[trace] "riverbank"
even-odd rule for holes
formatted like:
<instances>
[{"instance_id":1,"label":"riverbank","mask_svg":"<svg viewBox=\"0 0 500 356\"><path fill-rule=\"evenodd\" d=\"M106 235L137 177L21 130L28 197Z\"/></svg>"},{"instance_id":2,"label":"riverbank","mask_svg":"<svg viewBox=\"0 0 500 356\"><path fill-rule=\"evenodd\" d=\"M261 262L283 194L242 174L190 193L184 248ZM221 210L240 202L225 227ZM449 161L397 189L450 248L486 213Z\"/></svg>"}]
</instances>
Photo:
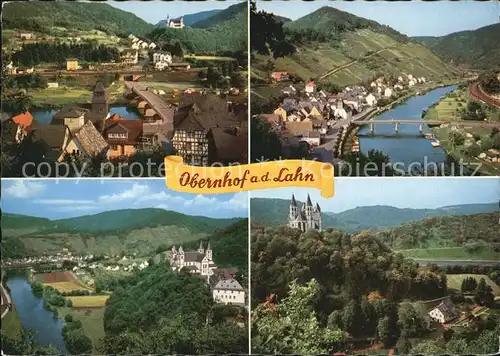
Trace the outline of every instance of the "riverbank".
<instances>
[{"instance_id":1,"label":"riverbank","mask_svg":"<svg viewBox=\"0 0 500 356\"><path fill-rule=\"evenodd\" d=\"M500 175L500 150L497 154L495 151L500 149L500 136L496 137L491 129L482 127L442 125L438 127L431 128L431 131L439 141L441 146L446 153L456 161L464 162L463 165L473 170L478 169L477 174L490 176L495 175ZM468 88L460 88L455 91L447 95L438 102L430 107L425 112L423 116L423 121L434 120L450 120L458 122L464 122L462 116L468 109L471 102L478 103L469 96ZM481 113L479 118L485 117L484 121L493 122L500 122L500 109L488 106L484 104L478 104L477 108L474 106L473 110L475 115L478 109Z\"/></svg>"}]
</instances>

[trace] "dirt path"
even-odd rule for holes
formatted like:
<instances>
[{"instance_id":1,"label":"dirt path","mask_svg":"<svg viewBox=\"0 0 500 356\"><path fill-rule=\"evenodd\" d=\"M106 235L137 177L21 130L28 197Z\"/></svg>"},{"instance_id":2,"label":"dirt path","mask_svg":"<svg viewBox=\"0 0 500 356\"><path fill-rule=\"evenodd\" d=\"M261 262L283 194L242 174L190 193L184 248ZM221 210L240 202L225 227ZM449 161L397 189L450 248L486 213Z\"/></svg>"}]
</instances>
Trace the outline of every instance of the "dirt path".
<instances>
[{"instance_id":1,"label":"dirt path","mask_svg":"<svg viewBox=\"0 0 500 356\"><path fill-rule=\"evenodd\" d=\"M316 80L319 81L333 74L350 66L358 62L359 60L369 58L373 56L382 52L382 51L394 49L398 47L398 45L394 45L389 47L383 48L375 52L357 59L347 63L339 67L337 67L331 70L317 78Z\"/></svg>"}]
</instances>

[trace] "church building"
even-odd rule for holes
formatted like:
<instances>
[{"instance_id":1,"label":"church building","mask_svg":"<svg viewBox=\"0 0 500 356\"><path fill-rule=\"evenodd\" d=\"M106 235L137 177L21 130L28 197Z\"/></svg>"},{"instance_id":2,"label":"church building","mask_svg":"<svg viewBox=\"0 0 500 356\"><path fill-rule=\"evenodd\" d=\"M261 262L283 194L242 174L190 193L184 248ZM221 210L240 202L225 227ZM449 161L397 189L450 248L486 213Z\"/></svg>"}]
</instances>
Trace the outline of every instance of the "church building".
<instances>
[{"instance_id":1,"label":"church building","mask_svg":"<svg viewBox=\"0 0 500 356\"><path fill-rule=\"evenodd\" d=\"M174 271L186 270L193 275L198 275L205 278L211 290L213 299L216 303L236 305L246 307L246 302L245 290L236 279L236 275L238 271L236 268L218 268L215 264L212 257L212 249L209 241L205 250L203 246L203 242L201 242L197 251L184 251L182 245L178 249L174 246L171 251L172 253L170 261L171 266Z\"/></svg>"},{"instance_id":2,"label":"church building","mask_svg":"<svg viewBox=\"0 0 500 356\"><path fill-rule=\"evenodd\" d=\"M183 18L182 16L178 18L174 19L170 19L170 18L167 14L166 24L168 28L184 28L185 26L183 22Z\"/></svg>"},{"instance_id":3,"label":"church building","mask_svg":"<svg viewBox=\"0 0 500 356\"><path fill-rule=\"evenodd\" d=\"M290 227L299 229L303 232L309 229L312 229L320 231L322 230L322 223L321 210L318 202L314 207L308 194L307 201L299 208L295 199L294 195L292 195L289 210L288 226Z\"/></svg>"}]
</instances>

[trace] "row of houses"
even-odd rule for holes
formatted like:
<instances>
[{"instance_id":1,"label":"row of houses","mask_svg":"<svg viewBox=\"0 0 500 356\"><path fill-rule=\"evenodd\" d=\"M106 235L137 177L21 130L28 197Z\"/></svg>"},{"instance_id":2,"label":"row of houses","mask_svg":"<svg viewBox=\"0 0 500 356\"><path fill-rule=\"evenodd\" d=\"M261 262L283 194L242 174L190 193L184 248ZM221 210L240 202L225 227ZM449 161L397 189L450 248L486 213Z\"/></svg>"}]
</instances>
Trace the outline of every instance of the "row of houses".
<instances>
[{"instance_id":1,"label":"row of houses","mask_svg":"<svg viewBox=\"0 0 500 356\"><path fill-rule=\"evenodd\" d=\"M143 49L149 49L151 50L156 48L158 46L153 42L149 42L145 39L141 39L133 34L129 34L128 38L131 44L131 48L136 50Z\"/></svg>"}]
</instances>

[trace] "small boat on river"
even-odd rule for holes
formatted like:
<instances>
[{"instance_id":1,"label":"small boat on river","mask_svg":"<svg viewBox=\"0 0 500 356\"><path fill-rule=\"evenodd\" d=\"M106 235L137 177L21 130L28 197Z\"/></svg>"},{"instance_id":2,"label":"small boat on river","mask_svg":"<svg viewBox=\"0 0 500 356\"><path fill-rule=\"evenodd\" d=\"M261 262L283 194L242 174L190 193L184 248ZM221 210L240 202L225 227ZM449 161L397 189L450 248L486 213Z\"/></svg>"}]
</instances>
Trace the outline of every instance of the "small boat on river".
<instances>
[{"instance_id":1,"label":"small boat on river","mask_svg":"<svg viewBox=\"0 0 500 356\"><path fill-rule=\"evenodd\" d=\"M434 147L440 147L440 143L439 140L435 139L431 141L431 145Z\"/></svg>"}]
</instances>

